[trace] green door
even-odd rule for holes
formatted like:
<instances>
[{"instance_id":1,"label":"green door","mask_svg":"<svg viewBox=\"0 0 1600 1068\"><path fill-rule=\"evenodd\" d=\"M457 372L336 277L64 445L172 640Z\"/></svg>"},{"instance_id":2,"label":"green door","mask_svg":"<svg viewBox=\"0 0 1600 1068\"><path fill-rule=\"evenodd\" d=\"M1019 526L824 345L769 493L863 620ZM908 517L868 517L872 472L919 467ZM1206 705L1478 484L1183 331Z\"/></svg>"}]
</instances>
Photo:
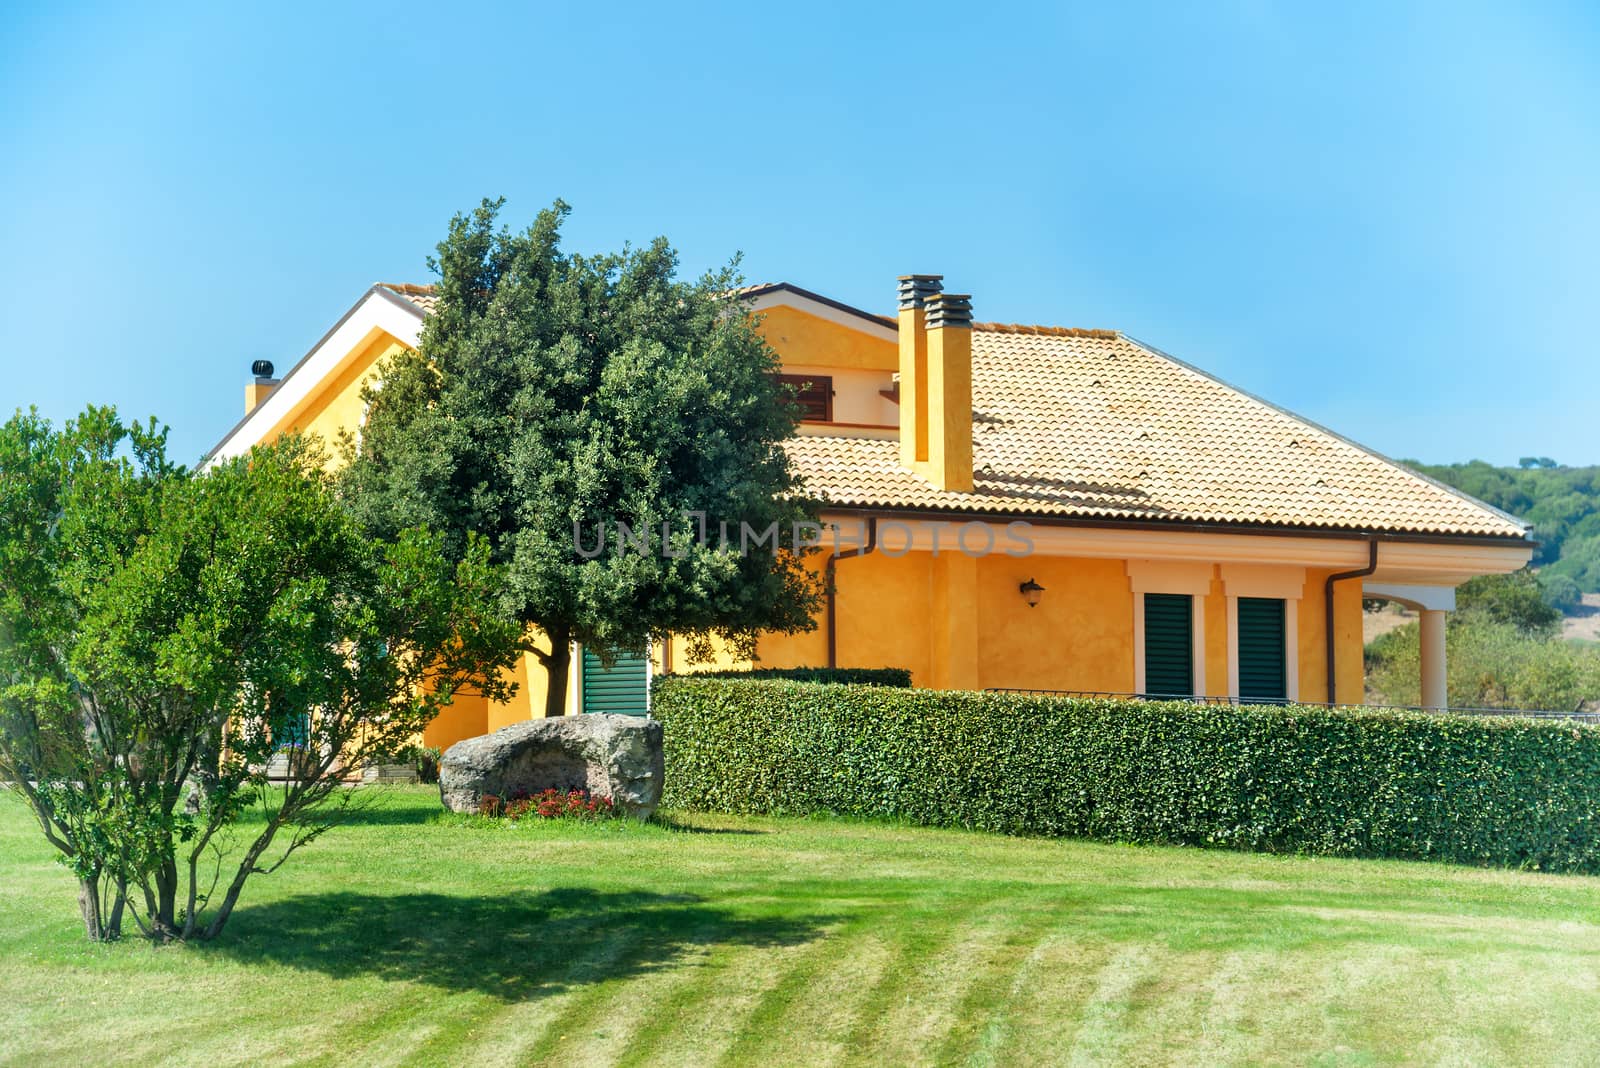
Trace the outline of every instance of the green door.
<instances>
[{"instance_id":1,"label":"green door","mask_svg":"<svg viewBox=\"0 0 1600 1068\"><path fill-rule=\"evenodd\" d=\"M1237 612L1240 700L1250 702L1281 702L1287 700L1285 601L1281 599L1240 597L1238 601Z\"/></svg>"},{"instance_id":2,"label":"green door","mask_svg":"<svg viewBox=\"0 0 1600 1068\"><path fill-rule=\"evenodd\" d=\"M648 711L649 662L644 654L619 654L610 667L603 666L600 657L585 647L582 656L582 712L587 713L646 715Z\"/></svg>"},{"instance_id":3,"label":"green door","mask_svg":"<svg viewBox=\"0 0 1600 1068\"><path fill-rule=\"evenodd\" d=\"M1193 695L1193 613L1191 596L1148 593L1144 597L1145 693L1152 696L1185 697Z\"/></svg>"}]
</instances>

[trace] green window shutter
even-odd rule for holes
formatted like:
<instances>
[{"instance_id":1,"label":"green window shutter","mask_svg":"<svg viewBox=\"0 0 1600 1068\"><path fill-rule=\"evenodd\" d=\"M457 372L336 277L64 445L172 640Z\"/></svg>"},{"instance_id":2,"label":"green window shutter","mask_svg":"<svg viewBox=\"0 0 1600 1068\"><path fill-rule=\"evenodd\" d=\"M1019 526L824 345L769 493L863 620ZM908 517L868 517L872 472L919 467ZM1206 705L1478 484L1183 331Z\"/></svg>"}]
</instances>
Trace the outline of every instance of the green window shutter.
<instances>
[{"instance_id":1,"label":"green window shutter","mask_svg":"<svg viewBox=\"0 0 1600 1068\"><path fill-rule=\"evenodd\" d=\"M599 657L585 647L582 656L582 712L587 713L646 715L648 710L647 697L649 679L647 658L641 654L618 654L612 666L607 669Z\"/></svg>"},{"instance_id":2,"label":"green window shutter","mask_svg":"<svg viewBox=\"0 0 1600 1068\"><path fill-rule=\"evenodd\" d=\"M1192 597L1187 595L1145 593L1144 599L1145 693L1154 696L1189 696L1193 694L1193 620Z\"/></svg>"},{"instance_id":3,"label":"green window shutter","mask_svg":"<svg viewBox=\"0 0 1600 1068\"><path fill-rule=\"evenodd\" d=\"M1287 700L1285 601L1281 599L1240 597L1237 603L1237 616L1239 671L1239 695L1241 700L1278 702Z\"/></svg>"}]
</instances>

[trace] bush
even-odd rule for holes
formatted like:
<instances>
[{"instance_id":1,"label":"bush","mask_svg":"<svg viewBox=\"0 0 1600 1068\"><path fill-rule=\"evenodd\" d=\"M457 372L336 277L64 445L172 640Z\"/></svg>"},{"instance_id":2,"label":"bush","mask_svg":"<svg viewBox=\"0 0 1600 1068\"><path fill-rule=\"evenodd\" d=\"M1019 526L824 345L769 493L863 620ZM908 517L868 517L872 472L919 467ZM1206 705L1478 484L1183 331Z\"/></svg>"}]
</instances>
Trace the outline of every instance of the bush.
<instances>
[{"instance_id":1,"label":"bush","mask_svg":"<svg viewBox=\"0 0 1600 1068\"><path fill-rule=\"evenodd\" d=\"M1452 706L1572 711L1582 702L1600 697L1600 651L1568 641L1532 636L1512 623L1495 622L1481 616L1462 616L1451 620L1447 636L1447 697ZM1367 648L1368 680L1388 704L1415 705L1420 702L1420 653L1418 625L1412 622L1376 639Z\"/></svg>"},{"instance_id":2,"label":"bush","mask_svg":"<svg viewBox=\"0 0 1600 1068\"><path fill-rule=\"evenodd\" d=\"M910 688L912 675L907 668L851 668L797 667L792 668L761 668L738 670L721 670L689 674L685 677L702 679L711 678L771 680Z\"/></svg>"},{"instance_id":3,"label":"bush","mask_svg":"<svg viewBox=\"0 0 1600 1068\"><path fill-rule=\"evenodd\" d=\"M422 784L437 784L439 775L439 764L441 749L437 747L430 747L412 743L395 754L395 763L403 765L409 765L417 776L417 781Z\"/></svg>"},{"instance_id":4,"label":"bush","mask_svg":"<svg viewBox=\"0 0 1600 1068\"><path fill-rule=\"evenodd\" d=\"M660 681L652 710L665 723L666 806L743 814L840 814L1019 834L1060 835L1296 853L1440 860L1555 870L1600 871L1600 729L1561 721L1290 708L1210 706L680 677Z\"/></svg>"},{"instance_id":5,"label":"bush","mask_svg":"<svg viewBox=\"0 0 1600 1068\"><path fill-rule=\"evenodd\" d=\"M1538 577L1539 584L1548 603L1562 613L1571 613L1582 606L1582 592L1576 582L1567 575L1556 573L1547 574L1542 571Z\"/></svg>"},{"instance_id":6,"label":"bush","mask_svg":"<svg viewBox=\"0 0 1600 1068\"><path fill-rule=\"evenodd\" d=\"M1516 572L1500 575L1484 575L1473 577L1457 588L1457 620L1471 615L1480 616L1494 622L1511 624L1530 635L1547 637L1554 636L1560 629L1563 614L1547 597L1545 588L1530 569L1524 568Z\"/></svg>"}]
</instances>

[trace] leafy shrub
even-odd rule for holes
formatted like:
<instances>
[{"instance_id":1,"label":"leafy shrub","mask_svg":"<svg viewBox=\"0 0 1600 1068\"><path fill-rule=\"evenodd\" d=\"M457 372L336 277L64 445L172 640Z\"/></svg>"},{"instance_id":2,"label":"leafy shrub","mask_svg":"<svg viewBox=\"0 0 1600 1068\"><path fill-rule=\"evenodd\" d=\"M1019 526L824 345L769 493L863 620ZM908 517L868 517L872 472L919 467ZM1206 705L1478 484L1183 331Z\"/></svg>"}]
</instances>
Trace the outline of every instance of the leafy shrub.
<instances>
[{"instance_id":1,"label":"leafy shrub","mask_svg":"<svg viewBox=\"0 0 1600 1068\"><path fill-rule=\"evenodd\" d=\"M1546 601L1560 612L1567 613L1581 606L1582 592L1577 583L1570 577L1564 574L1539 572L1538 580Z\"/></svg>"},{"instance_id":2,"label":"leafy shrub","mask_svg":"<svg viewBox=\"0 0 1600 1068\"><path fill-rule=\"evenodd\" d=\"M1480 615L1465 615L1450 621L1447 637L1447 697L1453 706L1568 711L1576 709L1580 703L1600 698L1600 651L1570 642L1533 636L1512 623L1497 622ZM1420 703L1420 637L1418 625L1412 622L1380 637L1367 647L1368 681L1387 703L1413 705Z\"/></svg>"},{"instance_id":3,"label":"leafy shrub","mask_svg":"<svg viewBox=\"0 0 1600 1068\"><path fill-rule=\"evenodd\" d=\"M1510 574L1475 576L1457 588L1457 621L1473 614L1500 623L1509 623L1531 635L1551 637L1560 629L1562 613L1547 597L1545 588L1530 569L1523 568Z\"/></svg>"},{"instance_id":4,"label":"leafy shrub","mask_svg":"<svg viewBox=\"0 0 1600 1068\"><path fill-rule=\"evenodd\" d=\"M592 795L580 788L565 792L551 788L536 794L518 791L503 798L493 794L484 794L479 801L478 814L486 817L507 819L514 822L529 815L542 819L557 819L562 818L588 820L608 818L617 815L612 800L608 797Z\"/></svg>"},{"instance_id":5,"label":"leafy shrub","mask_svg":"<svg viewBox=\"0 0 1600 1068\"><path fill-rule=\"evenodd\" d=\"M781 680L803 682L863 685L907 688L911 687L911 672L903 668L851 668L796 667L792 668L759 668L739 670L732 669L694 673L686 677L705 679L712 678Z\"/></svg>"},{"instance_id":6,"label":"leafy shrub","mask_svg":"<svg viewBox=\"0 0 1600 1068\"><path fill-rule=\"evenodd\" d=\"M425 747L419 747L415 755L415 765L418 776L419 782L423 784L436 784L439 780L439 762L441 755L441 750L437 747Z\"/></svg>"},{"instance_id":7,"label":"leafy shrub","mask_svg":"<svg viewBox=\"0 0 1600 1068\"><path fill-rule=\"evenodd\" d=\"M720 812L760 814L834 813L1019 834L1062 835L1298 853L1427 859L1560 870L1600 871L1600 729L1561 721L1251 706L1235 707L679 677L661 680L652 709L665 725L666 806Z\"/></svg>"},{"instance_id":8,"label":"leafy shrub","mask_svg":"<svg viewBox=\"0 0 1600 1068\"><path fill-rule=\"evenodd\" d=\"M412 744L395 753L395 763L409 765L415 770L420 784L436 784L438 780L441 751L438 747L429 747L418 744Z\"/></svg>"}]
</instances>

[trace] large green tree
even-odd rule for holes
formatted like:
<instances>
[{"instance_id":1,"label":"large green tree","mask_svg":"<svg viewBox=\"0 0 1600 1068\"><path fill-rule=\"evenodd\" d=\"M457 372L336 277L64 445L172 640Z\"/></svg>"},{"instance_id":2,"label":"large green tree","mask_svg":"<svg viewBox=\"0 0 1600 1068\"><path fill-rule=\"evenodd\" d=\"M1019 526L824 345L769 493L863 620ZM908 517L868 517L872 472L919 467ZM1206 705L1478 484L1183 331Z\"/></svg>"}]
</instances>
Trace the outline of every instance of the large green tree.
<instances>
[{"instance_id":1,"label":"large green tree","mask_svg":"<svg viewBox=\"0 0 1600 1068\"><path fill-rule=\"evenodd\" d=\"M368 417L359 435L346 441L345 492L354 512L381 538L418 524L444 533L448 552L458 557L472 534L484 536L507 573L506 608L529 627L529 644L548 673L546 714L563 714L570 642L583 642L605 654L642 647L651 634L687 634L702 648L714 635L748 651L756 631L812 628L821 590L795 550L795 525L815 520L815 509L801 498L782 443L796 430L797 410L775 378L779 362L732 293L737 282L732 266L689 283L677 277L677 255L665 240L590 257L562 250L559 232L569 209L559 201L522 233L496 227L500 202L486 201L470 215L455 217L430 266L437 275L437 299L416 350L390 362L368 393Z\"/></svg>"},{"instance_id":2,"label":"large green tree","mask_svg":"<svg viewBox=\"0 0 1600 1068\"><path fill-rule=\"evenodd\" d=\"M110 409L92 409L60 430L29 412L0 425L0 777L25 799L48 839L77 877L85 932L95 941L118 937L126 913L156 940L210 938L220 933L251 874L272 869L329 825L347 777L403 748L461 686L479 685L500 696L499 675L514 656L520 628L497 609L498 579L482 545L465 545L459 565L446 562L437 538L410 530L385 545L368 538L338 501L317 455L302 440L288 439L195 475L166 461L164 431L121 423ZM237 820L249 808L260 820L241 834ZM268 781L268 770L283 760L287 781Z\"/></svg>"}]
</instances>

